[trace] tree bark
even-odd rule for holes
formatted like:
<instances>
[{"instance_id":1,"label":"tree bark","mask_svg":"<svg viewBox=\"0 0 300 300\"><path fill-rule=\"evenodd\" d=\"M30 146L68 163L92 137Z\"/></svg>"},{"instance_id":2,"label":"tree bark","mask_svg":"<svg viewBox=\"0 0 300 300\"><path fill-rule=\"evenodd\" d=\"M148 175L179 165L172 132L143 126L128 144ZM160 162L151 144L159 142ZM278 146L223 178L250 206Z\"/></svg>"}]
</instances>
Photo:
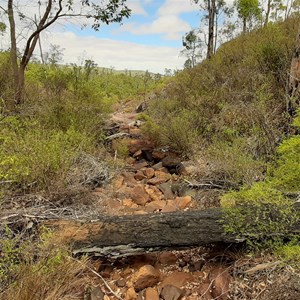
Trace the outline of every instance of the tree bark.
<instances>
[{"instance_id":1,"label":"tree bark","mask_svg":"<svg viewBox=\"0 0 300 300\"><path fill-rule=\"evenodd\" d=\"M8 8L7 10L10 28L10 33L11 47L10 51L11 57L10 56L13 71L15 92L15 100L16 98L18 89L17 88L19 85L19 77L18 60L17 53L16 32L16 28L14 16L13 1L14 0L9 0L8 3Z\"/></svg>"},{"instance_id":2,"label":"tree bark","mask_svg":"<svg viewBox=\"0 0 300 300\"><path fill-rule=\"evenodd\" d=\"M136 249L143 249L143 251L152 249L174 249L184 247L206 245L221 242L226 242L230 243L239 242L240 240L224 234L223 228L219 221L221 220L221 209L206 209L208 210L154 214L102 217L93 222L84 222L68 220L62 220L45 222L45 225L58 229L56 236L65 242L69 242L73 245L74 253L90 253L98 255L105 255L108 249L113 252L117 252L121 249L126 252Z\"/></svg>"},{"instance_id":3,"label":"tree bark","mask_svg":"<svg viewBox=\"0 0 300 300\"><path fill-rule=\"evenodd\" d=\"M209 59L213 56L214 50L214 29L216 13L216 0L208 0L208 16L209 20L208 33L208 40L207 55L207 59Z\"/></svg>"},{"instance_id":4,"label":"tree bark","mask_svg":"<svg viewBox=\"0 0 300 300\"><path fill-rule=\"evenodd\" d=\"M271 1L273 0L268 0L267 5L267 9L264 23L264 27L266 27L268 25L270 13L271 11Z\"/></svg>"}]
</instances>

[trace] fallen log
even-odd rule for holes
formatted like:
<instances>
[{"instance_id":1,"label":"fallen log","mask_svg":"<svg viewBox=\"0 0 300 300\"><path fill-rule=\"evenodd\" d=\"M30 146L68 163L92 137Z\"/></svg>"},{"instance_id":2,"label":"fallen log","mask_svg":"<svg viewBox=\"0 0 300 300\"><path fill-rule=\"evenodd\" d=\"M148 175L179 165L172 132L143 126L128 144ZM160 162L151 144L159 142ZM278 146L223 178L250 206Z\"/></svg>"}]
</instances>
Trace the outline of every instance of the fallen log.
<instances>
[{"instance_id":1,"label":"fallen log","mask_svg":"<svg viewBox=\"0 0 300 300\"><path fill-rule=\"evenodd\" d=\"M44 225L55 227L59 238L72 244L74 250L74 254L81 254L86 253L101 256L108 256L106 255L118 256L136 254L139 252L154 251L161 249L176 249L184 247L207 245L220 242L233 243L241 242L241 240L225 234L220 223L221 215L220 209L206 209L208 210L139 215L113 216L105 216L93 221L58 220Z\"/></svg>"}]
</instances>

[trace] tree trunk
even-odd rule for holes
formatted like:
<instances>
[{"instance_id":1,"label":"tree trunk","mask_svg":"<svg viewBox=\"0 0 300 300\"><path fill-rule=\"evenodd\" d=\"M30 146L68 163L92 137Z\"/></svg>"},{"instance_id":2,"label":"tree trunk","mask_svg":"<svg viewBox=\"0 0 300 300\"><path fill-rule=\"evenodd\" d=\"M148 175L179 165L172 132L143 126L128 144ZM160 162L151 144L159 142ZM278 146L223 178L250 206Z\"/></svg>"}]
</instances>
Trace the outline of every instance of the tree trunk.
<instances>
[{"instance_id":1,"label":"tree trunk","mask_svg":"<svg viewBox=\"0 0 300 300\"><path fill-rule=\"evenodd\" d=\"M18 61L17 52L16 33L16 29L14 16L13 1L14 0L9 0L8 3L8 11L7 9L8 14L10 29L11 48L10 50L11 58L10 56L13 72L15 93L14 99L16 103L16 101L18 93L19 79L19 72Z\"/></svg>"},{"instance_id":2,"label":"tree trunk","mask_svg":"<svg viewBox=\"0 0 300 300\"><path fill-rule=\"evenodd\" d=\"M300 98L299 88L300 78L300 27L299 29L296 40L296 44L292 60L288 85L288 93L287 110L288 114L292 117L294 117L296 113L297 107L299 106Z\"/></svg>"},{"instance_id":3,"label":"tree trunk","mask_svg":"<svg viewBox=\"0 0 300 300\"><path fill-rule=\"evenodd\" d=\"M243 33L245 34L247 31L247 19L245 16L243 19Z\"/></svg>"},{"instance_id":4,"label":"tree trunk","mask_svg":"<svg viewBox=\"0 0 300 300\"><path fill-rule=\"evenodd\" d=\"M151 249L174 249L184 247L206 245L219 242L239 242L235 238L224 234L223 227L219 222L221 218L221 209L206 209L208 210L167 213L161 214L133 215L104 217L92 222L84 222L68 220L49 221L44 223L47 226L58 229L57 235L62 241L71 243L76 253L92 253L100 255L104 255L107 250L118 252L121 248L125 252L144 249L143 251Z\"/></svg>"},{"instance_id":5,"label":"tree trunk","mask_svg":"<svg viewBox=\"0 0 300 300\"><path fill-rule=\"evenodd\" d=\"M268 0L267 5L267 9L264 23L264 27L266 27L269 21L269 19L271 8L271 1L273 0Z\"/></svg>"},{"instance_id":6,"label":"tree trunk","mask_svg":"<svg viewBox=\"0 0 300 300\"><path fill-rule=\"evenodd\" d=\"M214 52L214 28L215 22L216 6L215 1L217 0L208 0L208 16L209 20L208 33L208 40L207 55L207 59L210 59L212 56Z\"/></svg>"}]
</instances>

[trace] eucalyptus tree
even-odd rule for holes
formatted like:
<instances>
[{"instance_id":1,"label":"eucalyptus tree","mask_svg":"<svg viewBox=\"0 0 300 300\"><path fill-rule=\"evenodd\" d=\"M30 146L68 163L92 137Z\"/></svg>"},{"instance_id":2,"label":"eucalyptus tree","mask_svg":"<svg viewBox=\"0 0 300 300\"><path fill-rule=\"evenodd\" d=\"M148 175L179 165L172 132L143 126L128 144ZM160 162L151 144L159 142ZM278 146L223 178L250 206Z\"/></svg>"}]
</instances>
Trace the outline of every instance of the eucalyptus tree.
<instances>
[{"instance_id":1,"label":"eucalyptus tree","mask_svg":"<svg viewBox=\"0 0 300 300\"><path fill-rule=\"evenodd\" d=\"M73 21L74 19L79 20L85 25L89 24L94 30L99 30L101 24L109 24L115 22L120 23L123 19L129 17L131 11L126 5L126 0L107 0L103 1L83 0L36 0L29 3L24 0L15 1L17 0L0 0L0 9L2 12L2 16L5 16L9 24L11 60L14 75L15 97L15 104L21 104L24 100L24 94L25 72L27 66L32 56L38 42L40 34L54 24L61 20L67 23ZM21 54L20 61L18 58L17 32L18 26L26 26L28 34L24 37L25 41L25 48ZM40 10L40 18L33 17L32 13L27 5Z\"/></svg>"}]
</instances>

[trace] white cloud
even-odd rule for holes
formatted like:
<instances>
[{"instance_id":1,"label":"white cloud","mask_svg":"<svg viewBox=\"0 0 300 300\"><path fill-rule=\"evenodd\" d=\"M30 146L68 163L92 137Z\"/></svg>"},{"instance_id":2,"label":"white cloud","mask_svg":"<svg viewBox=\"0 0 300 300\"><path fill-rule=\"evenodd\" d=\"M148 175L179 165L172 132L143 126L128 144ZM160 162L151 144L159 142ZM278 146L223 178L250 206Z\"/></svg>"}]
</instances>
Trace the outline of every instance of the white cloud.
<instances>
[{"instance_id":1,"label":"white cloud","mask_svg":"<svg viewBox=\"0 0 300 300\"><path fill-rule=\"evenodd\" d=\"M120 31L129 32L133 34L141 35L154 34L163 34L167 40L176 40L180 39L183 33L190 30L191 26L186 22L181 19L175 15L166 15L160 17L156 19L151 23L145 24L141 24L139 25L134 23L130 23L122 26Z\"/></svg>"},{"instance_id":2,"label":"white cloud","mask_svg":"<svg viewBox=\"0 0 300 300\"><path fill-rule=\"evenodd\" d=\"M87 53L87 58L91 58L100 66L105 67L109 67L113 66L117 69L127 69L148 70L152 72L158 72L163 73L165 68L176 69L181 69L184 62L184 58L178 56L179 50L178 48L165 47L141 45L139 44L123 41L117 41L109 39L100 39L92 36L80 37L70 32L65 32L63 33L49 34L44 45L45 49L50 43L59 45L63 48L65 48L64 55L64 63L76 63L83 53Z\"/></svg>"},{"instance_id":3,"label":"white cloud","mask_svg":"<svg viewBox=\"0 0 300 300\"><path fill-rule=\"evenodd\" d=\"M178 15L182 13L197 11L199 10L199 5L195 4L193 1L185 0L166 0L163 5L159 8L158 13L160 15Z\"/></svg>"}]
</instances>

